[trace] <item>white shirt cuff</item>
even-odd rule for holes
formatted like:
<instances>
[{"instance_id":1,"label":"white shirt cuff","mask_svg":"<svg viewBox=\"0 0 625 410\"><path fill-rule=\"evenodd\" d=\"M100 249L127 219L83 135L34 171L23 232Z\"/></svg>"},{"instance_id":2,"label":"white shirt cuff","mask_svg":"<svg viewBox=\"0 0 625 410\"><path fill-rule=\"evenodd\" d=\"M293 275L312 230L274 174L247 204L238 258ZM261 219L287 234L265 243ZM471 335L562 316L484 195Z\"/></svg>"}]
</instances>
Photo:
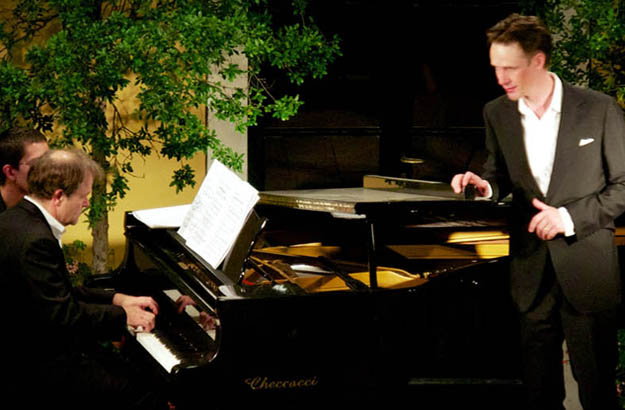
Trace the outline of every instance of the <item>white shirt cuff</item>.
<instances>
[{"instance_id":1,"label":"white shirt cuff","mask_svg":"<svg viewBox=\"0 0 625 410\"><path fill-rule=\"evenodd\" d=\"M568 236L572 236L576 234L575 233L574 224L570 215L568 211L565 207L559 207L558 210L562 219L564 225L565 231L564 235L568 237Z\"/></svg>"},{"instance_id":2,"label":"white shirt cuff","mask_svg":"<svg viewBox=\"0 0 625 410\"><path fill-rule=\"evenodd\" d=\"M492 187L491 187L490 183L488 183L486 195L482 198L490 199L493 195Z\"/></svg>"}]
</instances>

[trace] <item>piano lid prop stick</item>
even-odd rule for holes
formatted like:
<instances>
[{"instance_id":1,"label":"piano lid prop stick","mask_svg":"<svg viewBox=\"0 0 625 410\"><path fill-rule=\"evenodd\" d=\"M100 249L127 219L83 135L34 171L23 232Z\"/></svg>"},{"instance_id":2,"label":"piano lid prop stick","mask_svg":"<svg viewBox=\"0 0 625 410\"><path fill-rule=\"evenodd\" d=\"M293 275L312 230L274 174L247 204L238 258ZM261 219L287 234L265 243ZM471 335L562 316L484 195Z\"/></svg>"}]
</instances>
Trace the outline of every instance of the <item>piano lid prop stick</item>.
<instances>
[{"instance_id":1,"label":"piano lid prop stick","mask_svg":"<svg viewBox=\"0 0 625 410\"><path fill-rule=\"evenodd\" d=\"M339 266L327 258L322 256L316 258L324 265L330 269L345 282L347 286L351 289L355 291L365 292L371 289L364 283L354 278L344 271L338 267Z\"/></svg>"},{"instance_id":2,"label":"piano lid prop stick","mask_svg":"<svg viewBox=\"0 0 625 410\"><path fill-rule=\"evenodd\" d=\"M260 259L254 256L250 256L250 261L254 267L258 269L263 277L267 278L273 285L275 282L271 276L265 269L266 268L270 269L273 271L278 273L281 277L285 279L292 284L297 285L293 279L279 268Z\"/></svg>"},{"instance_id":3,"label":"piano lid prop stick","mask_svg":"<svg viewBox=\"0 0 625 410\"><path fill-rule=\"evenodd\" d=\"M261 266L260 262L262 262L257 258L253 257L249 257L248 261L252 266L255 269L267 280L273 285L277 284L276 283L275 281L267 271Z\"/></svg>"}]
</instances>

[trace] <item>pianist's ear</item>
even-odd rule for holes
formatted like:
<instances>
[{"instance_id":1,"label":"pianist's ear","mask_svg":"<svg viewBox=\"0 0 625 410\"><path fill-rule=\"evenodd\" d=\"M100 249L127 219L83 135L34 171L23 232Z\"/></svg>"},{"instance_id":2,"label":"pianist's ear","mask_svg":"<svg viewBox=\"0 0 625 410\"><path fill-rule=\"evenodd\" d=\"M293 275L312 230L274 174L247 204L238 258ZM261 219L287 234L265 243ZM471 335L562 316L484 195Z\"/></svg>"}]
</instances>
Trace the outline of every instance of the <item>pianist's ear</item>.
<instances>
[{"instance_id":1,"label":"pianist's ear","mask_svg":"<svg viewBox=\"0 0 625 410\"><path fill-rule=\"evenodd\" d=\"M1 170L7 180L12 180L13 182L16 178L15 173L18 170L9 164L5 164L2 168Z\"/></svg>"},{"instance_id":2,"label":"pianist's ear","mask_svg":"<svg viewBox=\"0 0 625 410\"><path fill-rule=\"evenodd\" d=\"M51 199L54 205L56 206L60 205L60 203L64 198L64 192L62 189L58 189L54 191Z\"/></svg>"}]
</instances>

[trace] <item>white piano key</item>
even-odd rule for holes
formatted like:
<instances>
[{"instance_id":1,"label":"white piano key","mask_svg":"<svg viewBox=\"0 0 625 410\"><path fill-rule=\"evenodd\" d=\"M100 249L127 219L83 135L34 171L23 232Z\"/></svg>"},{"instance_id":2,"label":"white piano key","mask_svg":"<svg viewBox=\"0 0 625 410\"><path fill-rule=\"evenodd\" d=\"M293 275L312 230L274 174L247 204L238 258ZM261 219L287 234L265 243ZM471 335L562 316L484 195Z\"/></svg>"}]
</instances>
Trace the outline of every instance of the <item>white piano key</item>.
<instances>
[{"instance_id":1,"label":"white piano key","mask_svg":"<svg viewBox=\"0 0 625 410\"><path fill-rule=\"evenodd\" d=\"M152 333L142 332L144 333L137 333L136 336L137 341L151 354L154 359L170 373L173 367L181 362L166 346L162 344L158 338Z\"/></svg>"}]
</instances>

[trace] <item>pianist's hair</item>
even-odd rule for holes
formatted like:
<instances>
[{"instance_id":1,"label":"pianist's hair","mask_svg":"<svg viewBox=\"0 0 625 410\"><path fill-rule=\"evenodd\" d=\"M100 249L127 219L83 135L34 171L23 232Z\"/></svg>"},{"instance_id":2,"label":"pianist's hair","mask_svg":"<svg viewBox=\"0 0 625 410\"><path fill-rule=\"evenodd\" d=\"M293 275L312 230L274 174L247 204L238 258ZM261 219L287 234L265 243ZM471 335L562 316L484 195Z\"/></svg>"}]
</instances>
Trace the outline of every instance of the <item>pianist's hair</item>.
<instances>
[{"instance_id":1,"label":"pianist's hair","mask_svg":"<svg viewBox=\"0 0 625 410\"><path fill-rule=\"evenodd\" d=\"M0 135L0 168L7 164L12 166L14 168L19 168L21 159L24 157L26 144L42 142L47 142L45 136L37 130L30 128L14 127L3 131ZM4 185L6 181L6 177L3 172L0 172L0 185Z\"/></svg>"},{"instance_id":2,"label":"pianist's hair","mask_svg":"<svg viewBox=\"0 0 625 410\"><path fill-rule=\"evenodd\" d=\"M50 199L56 190L61 189L65 195L69 196L77 190L87 175L92 175L95 183L104 181L104 173L101 167L83 151L78 149L70 150L49 150L35 161L31 167L27 178L30 194L41 199Z\"/></svg>"},{"instance_id":3,"label":"pianist's hair","mask_svg":"<svg viewBox=\"0 0 625 410\"><path fill-rule=\"evenodd\" d=\"M525 16L515 13L502 20L486 31L487 38L489 46L495 43L504 43L502 44L518 43L526 55L532 56L539 52L543 52L546 58L545 65L549 66L552 50L552 39L550 31L544 23L536 16Z\"/></svg>"}]
</instances>

